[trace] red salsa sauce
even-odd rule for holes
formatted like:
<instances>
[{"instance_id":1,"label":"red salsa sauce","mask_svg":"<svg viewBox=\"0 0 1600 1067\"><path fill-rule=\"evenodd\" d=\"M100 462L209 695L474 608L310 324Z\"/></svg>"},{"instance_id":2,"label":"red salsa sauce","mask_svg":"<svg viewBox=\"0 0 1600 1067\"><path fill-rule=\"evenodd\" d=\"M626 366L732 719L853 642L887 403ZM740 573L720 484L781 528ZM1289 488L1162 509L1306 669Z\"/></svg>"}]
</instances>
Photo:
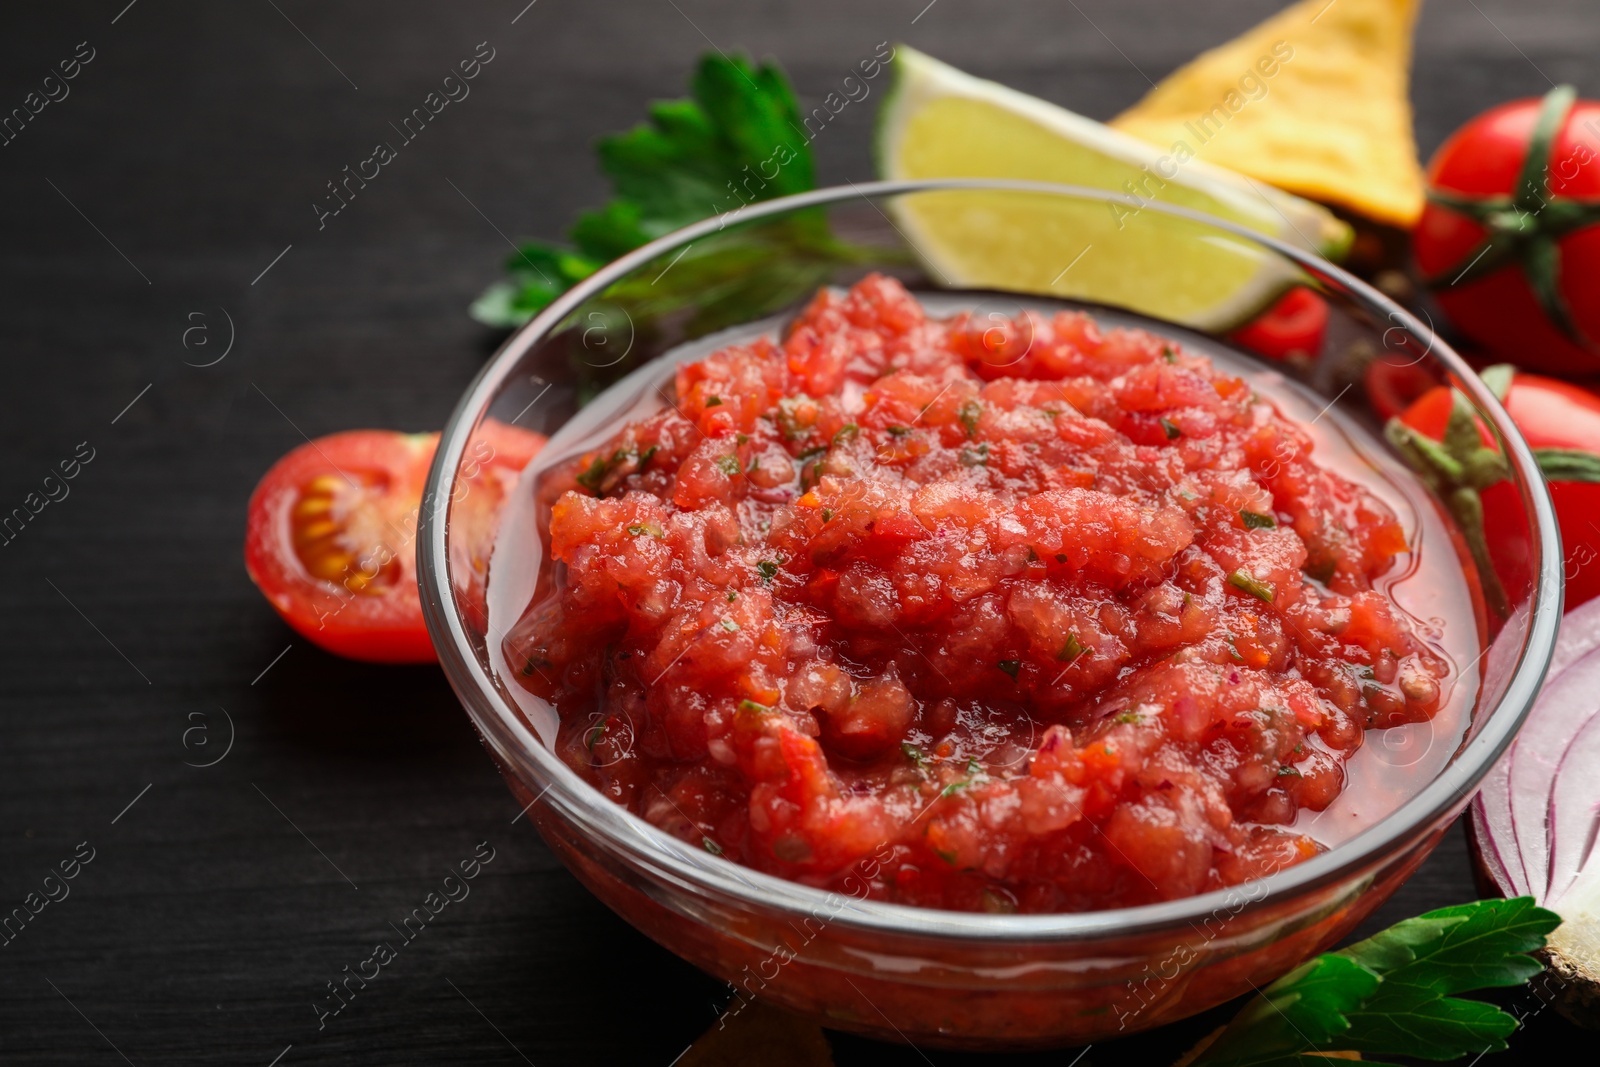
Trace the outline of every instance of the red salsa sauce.
<instances>
[{"instance_id":1,"label":"red salsa sauce","mask_svg":"<svg viewBox=\"0 0 1600 1067\"><path fill-rule=\"evenodd\" d=\"M1427 720L1439 709L1449 667L1377 581L1409 547L1395 513L1352 474L1318 465L1309 432L1241 379L1171 339L1138 329L1102 328L1085 312L1025 313L1014 319L932 318L897 281L872 275L847 292L821 291L780 340L732 345L680 368L659 413L621 427L604 446L546 472L537 489L550 517L540 589L503 646L520 682L559 710L558 755L607 795L665 831L731 860L822 888L865 885L874 899L949 909L1039 912L1099 909L1175 898L1259 877L1322 850L1290 824L1336 799L1365 730Z\"/></svg>"}]
</instances>

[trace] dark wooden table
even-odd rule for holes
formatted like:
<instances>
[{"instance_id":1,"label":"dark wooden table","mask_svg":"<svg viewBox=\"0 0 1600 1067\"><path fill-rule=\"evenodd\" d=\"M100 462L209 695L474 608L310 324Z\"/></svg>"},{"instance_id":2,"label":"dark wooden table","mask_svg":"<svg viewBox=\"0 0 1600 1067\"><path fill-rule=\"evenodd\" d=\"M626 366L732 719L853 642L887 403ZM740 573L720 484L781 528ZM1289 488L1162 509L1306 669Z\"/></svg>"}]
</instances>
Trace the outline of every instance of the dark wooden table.
<instances>
[{"instance_id":1,"label":"dark wooden table","mask_svg":"<svg viewBox=\"0 0 1600 1067\"><path fill-rule=\"evenodd\" d=\"M358 426L436 429L497 339L464 313L508 251L502 235L553 235L601 194L589 141L637 120L647 99L680 95L693 59L710 46L778 57L813 104L884 40L904 42L1096 117L1110 116L1177 63L1268 15L1277 0L1015 2L646 0L352 4L100 0L94 4L9 5L0 18L0 115L43 87L57 97L0 144L0 285L5 313L0 403L0 515L61 484L43 480L74 453L93 459L0 549L0 909L19 907L59 862L90 849L94 860L0 951L0 1061L8 1064L671 1063L727 1003L727 988L657 948L592 900L526 827L437 670L372 668L335 660L291 635L253 589L240 563L245 500L267 465L307 436ZM1593 95L1600 22L1588 1L1433 0L1422 21L1414 96L1423 151L1484 106L1570 79ZM318 1027L325 988L485 840L496 852L485 873L339 1016ZM320 220L312 205L483 41L495 56L470 88L338 215ZM1382 912L1383 921L1475 895L1458 832ZM847 108L816 142L824 182L869 175L872 105ZM840 1065L970 1061L841 1037L833 1042ZM1153 1062L1199 1029L1091 1051L1083 1062ZM1547 1012L1516 1038L1511 1063L1572 1034ZM77 56L76 78L43 84ZM1076 1052L1016 1061L1065 1064Z\"/></svg>"}]
</instances>

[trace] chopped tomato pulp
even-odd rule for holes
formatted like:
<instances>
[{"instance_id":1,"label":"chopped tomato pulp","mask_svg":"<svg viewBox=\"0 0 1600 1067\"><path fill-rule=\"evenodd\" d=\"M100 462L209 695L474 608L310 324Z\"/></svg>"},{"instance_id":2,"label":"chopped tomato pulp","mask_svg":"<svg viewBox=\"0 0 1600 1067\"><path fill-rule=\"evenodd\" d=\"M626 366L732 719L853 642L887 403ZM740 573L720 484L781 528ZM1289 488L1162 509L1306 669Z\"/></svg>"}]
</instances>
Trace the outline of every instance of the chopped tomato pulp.
<instances>
[{"instance_id":1,"label":"chopped tomato pulp","mask_svg":"<svg viewBox=\"0 0 1600 1067\"><path fill-rule=\"evenodd\" d=\"M607 794L670 833L763 871L902 903L993 912L1086 910L1168 899L1242 881L1314 855L1321 846L1287 824L1332 802L1365 729L1427 719L1438 709L1449 666L1374 581L1408 545L1394 513L1359 483L1314 461L1309 432L1205 357L1150 332L1100 328L1086 313L1026 314L1003 328L962 316L936 321L896 282L873 275L845 294L821 291L781 340L732 346L677 370L675 402L653 417L621 427L605 447L549 472L538 490L550 510L550 571L504 647L522 682L560 710L559 754Z\"/></svg>"}]
</instances>

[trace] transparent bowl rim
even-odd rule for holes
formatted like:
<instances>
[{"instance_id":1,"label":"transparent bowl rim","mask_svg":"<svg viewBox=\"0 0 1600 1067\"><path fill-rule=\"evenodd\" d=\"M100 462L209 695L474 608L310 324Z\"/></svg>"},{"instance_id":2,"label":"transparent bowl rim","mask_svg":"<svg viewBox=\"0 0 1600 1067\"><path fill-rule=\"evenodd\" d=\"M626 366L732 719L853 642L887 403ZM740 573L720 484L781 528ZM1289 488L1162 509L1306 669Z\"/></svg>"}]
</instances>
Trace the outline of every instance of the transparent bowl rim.
<instances>
[{"instance_id":1,"label":"transparent bowl rim","mask_svg":"<svg viewBox=\"0 0 1600 1067\"><path fill-rule=\"evenodd\" d=\"M1493 425L1518 476L1540 552L1527 636L1501 703L1490 709L1479 733L1429 785L1376 824L1324 853L1255 881L1160 903L1087 912L997 915L940 910L847 897L744 867L673 838L604 796L540 743L478 662L454 604L447 539L448 482L459 466L468 440L521 357L579 307L625 275L662 255L735 223L746 223L816 206L926 191L985 190L1051 194L1111 204L1120 194L1086 187L1004 179L934 179L851 183L756 203L682 228L624 255L573 287L509 337L470 385L443 430L419 512L417 551L424 616L443 669L487 745L531 789L543 785L530 807L543 802L610 853L691 894L734 901L746 909L832 915L830 921L863 933L975 943L1070 943L1157 933L1194 924L1221 910L1237 911L1241 895L1259 905L1314 891L1378 865L1397 848L1460 808L1513 738L1532 705L1550 662L1562 609L1562 574L1559 535L1551 500L1530 449L1499 402L1466 363L1424 323L1366 283L1320 257L1231 222L1195 210L1152 202L1142 208L1194 221L1268 248L1315 275L1328 278L1435 353Z\"/></svg>"}]
</instances>

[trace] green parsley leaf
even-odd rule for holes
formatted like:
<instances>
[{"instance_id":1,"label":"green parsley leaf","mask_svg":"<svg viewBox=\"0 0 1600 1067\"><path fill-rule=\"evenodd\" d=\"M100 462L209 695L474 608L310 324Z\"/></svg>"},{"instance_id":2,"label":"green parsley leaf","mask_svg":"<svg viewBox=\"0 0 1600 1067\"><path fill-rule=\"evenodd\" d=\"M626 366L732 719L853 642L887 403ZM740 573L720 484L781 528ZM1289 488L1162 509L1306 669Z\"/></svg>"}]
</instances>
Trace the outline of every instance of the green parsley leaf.
<instances>
[{"instance_id":1,"label":"green parsley leaf","mask_svg":"<svg viewBox=\"0 0 1600 1067\"><path fill-rule=\"evenodd\" d=\"M1069 633L1066 641L1056 657L1057 661L1068 662L1075 661L1085 650L1075 633Z\"/></svg>"},{"instance_id":2,"label":"green parsley leaf","mask_svg":"<svg viewBox=\"0 0 1600 1067\"><path fill-rule=\"evenodd\" d=\"M908 742L902 742L901 747L903 754L915 764L921 766L925 761L926 757L919 748Z\"/></svg>"},{"instance_id":3,"label":"green parsley leaf","mask_svg":"<svg viewBox=\"0 0 1600 1067\"><path fill-rule=\"evenodd\" d=\"M702 836L702 845L706 851L714 855L719 856L724 854L723 848L715 841L707 836Z\"/></svg>"},{"instance_id":4,"label":"green parsley leaf","mask_svg":"<svg viewBox=\"0 0 1600 1067\"><path fill-rule=\"evenodd\" d=\"M1536 906L1530 897L1490 900L1436 910L1399 924L1340 952L1383 977L1379 990L1348 1015L1352 1028L1345 1047L1381 1055L1418 1054L1411 1049L1425 1048L1429 1059L1443 1059L1504 1050L1506 1037L1517 1028L1515 1018L1486 1003L1457 999L1453 994L1485 988L1519 986L1542 970L1540 963L1531 956L1560 921L1556 914Z\"/></svg>"},{"instance_id":5,"label":"green parsley leaf","mask_svg":"<svg viewBox=\"0 0 1600 1067\"><path fill-rule=\"evenodd\" d=\"M1239 514L1244 525L1247 529L1265 529L1276 528L1277 522L1272 515L1245 510L1241 510Z\"/></svg>"},{"instance_id":6,"label":"green parsley leaf","mask_svg":"<svg viewBox=\"0 0 1600 1067\"><path fill-rule=\"evenodd\" d=\"M757 570L759 574L764 581L771 581L778 574L779 562L767 560L762 560L757 563Z\"/></svg>"},{"instance_id":7,"label":"green parsley leaf","mask_svg":"<svg viewBox=\"0 0 1600 1067\"><path fill-rule=\"evenodd\" d=\"M1168 440L1174 440L1181 436L1182 431L1176 424L1166 417L1161 417L1159 422Z\"/></svg>"},{"instance_id":8,"label":"green parsley leaf","mask_svg":"<svg viewBox=\"0 0 1600 1067\"><path fill-rule=\"evenodd\" d=\"M982 408L979 401L972 399L962 403L958 411L958 417L969 438L974 437L981 417Z\"/></svg>"},{"instance_id":9,"label":"green parsley leaf","mask_svg":"<svg viewBox=\"0 0 1600 1067\"><path fill-rule=\"evenodd\" d=\"M703 406L708 409L716 406L720 406L724 403L720 397L714 395L709 397Z\"/></svg>"},{"instance_id":10,"label":"green parsley leaf","mask_svg":"<svg viewBox=\"0 0 1600 1067\"><path fill-rule=\"evenodd\" d=\"M1021 665L1019 660L1005 660L997 662L996 667L1016 680L1019 674Z\"/></svg>"},{"instance_id":11,"label":"green parsley leaf","mask_svg":"<svg viewBox=\"0 0 1600 1067\"><path fill-rule=\"evenodd\" d=\"M1314 1050L1342 1048L1341 1038L1352 1026L1345 1013L1356 1008L1380 986L1380 977L1350 958L1326 953L1294 969L1255 996L1209 1047L1193 1063L1191 1067L1251 1067L1302 1062L1295 1057Z\"/></svg>"},{"instance_id":12,"label":"green parsley leaf","mask_svg":"<svg viewBox=\"0 0 1600 1067\"><path fill-rule=\"evenodd\" d=\"M562 293L597 270L610 257L596 257L545 244L524 242L504 265L511 279L493 284L478 297L468 309L473 318L490 326L511 327L526 322Z\"/></svg>"},{"instance_id":13,"label":"green parsley leaf","mask_svg":"<svg viewBox=\"0 0 1600 1067\"><path fill-rule=\"evenodd\" d=\"M624 449L619 449L610 456L599 456L591 462L590 466L576 476L575 481L581 486L589 490L597 496L602 494L610 477L627 459L631 453Z\"/></svg>"},{"instance_id":14,"label":"green parsley leaf","mask_svg":"<svg viewBox=\"0 0 1600 1067\"><path fill-rule=\"evenodd\" d=\"M909 435L912 431L909 427L898 425L886 426L886 431L893 437L901 437Z\"/></svg>"},{"instance_id":15,"label":"green parsley leaf","mask_svg":"<svg viewBox=\"0 0 1600 1067\"><path fill-rule=\"evenodd\" d=\"M725 618L721 620L720 625L725 631L730 633L739 632L741 628L740 624L733 620Z\"/></svg>"},{"instance_id":16,"label":"green parsley leaf","mask_svg":"<svg viewBox=\"0 0 1600 1067\"><path fill-rule=\"evenodd\" d=\"M730 454L718 458L715 463L718 469L730 477L738 475L741 471L739 462L736 456Z\"/></svg>"},{"instance_id":17,"label":"green parsley leaf","mask_svg":"<svg viewBox=\"0 0 1600 1067\"><path fill-rule=\"evenodd\" d=\"M958 454L958 461L961 466L969 468L982 465L986 466L989 453L989 442L980 442L974 445L963 446Z\"/></svg>"},{"instance_id":18,"label":"green parsley leaf","mask_svg":"<svg viewBox=\"0 0 1600 1067\"><path fill-rule=\"evenodd\" d=\"M1530 896L1505 900L1486 900L1440 909L1403 922L1340 951L1322 955L1266 987L1194 1061L1194 1067L1216 1067L1323 1062L1316 1052L1357 1051L1367 1063L1385 1055L1445 1060L1503 1050L1518 1021L1492 1004L1458 998L1454 994L1489 988L1519 986L1542 970L1533 956L1560 921L1559 915L1536 906Z\"/></svg>"},{"instance_id":19,"label":"green parsley leaf","mask_svg":"<svg viewBox=\"0 0 1600 1067\"><path fill-rule=\"evenodd\" d=\"M770 707L749 699L742 699L738 706L738 711L759 715L764 715L770 713L773 709Z\"/></svg>"},{"instance_id":20,"label":"green parsley leaf","mask_svg":"<svg viewBox=\"0 0 1600 1067\"><path fill-rule=\"evenodd\" d=\"M491 288L471 307L474 317L492 326L520 326L561 293L608 261L684 225L752 201L803 192L815 187L815 168L793 91L779 67L715 53L703 57L691 82L691 98L652 103L647 122L598 142L599 165L612 183L614 195L602 208L583 214L569 231L572 250L536 242L522 245L507 265L512 278Z\"/></svg>"}]
</instances>

